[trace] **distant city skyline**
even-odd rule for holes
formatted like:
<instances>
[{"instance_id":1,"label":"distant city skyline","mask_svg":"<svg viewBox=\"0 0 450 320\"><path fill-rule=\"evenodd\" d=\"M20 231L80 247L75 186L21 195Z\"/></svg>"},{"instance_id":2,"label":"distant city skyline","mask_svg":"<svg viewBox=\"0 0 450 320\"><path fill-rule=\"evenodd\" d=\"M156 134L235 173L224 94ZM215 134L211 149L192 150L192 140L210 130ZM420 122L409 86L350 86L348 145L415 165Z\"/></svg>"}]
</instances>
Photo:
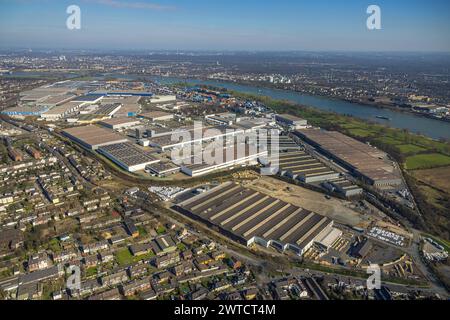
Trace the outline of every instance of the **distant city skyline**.
<instances>
[{"instance_id":1,"label":"distant city skyline","mask_svg":"<svg viewBox=\"0 0 450 320\"><path fill-rule=\"evenodd\" d=\"M292 0L278 1L258 1L157 0L152 1L100 0L62 1L50 0L41 1L25 0L0 0L0 49L10 48L55 49L140 50L283 51L401 51L450 52L450 2L446 0L427 1L423 0L373 1L357 0L335 1L296 1ZM367 7L374 4L381 8L382 30L367 30ZM78 5L81 9L81 30L69 30L66 26L67 17L66 8L70 5Z\"/></svg>"}]
</instances>

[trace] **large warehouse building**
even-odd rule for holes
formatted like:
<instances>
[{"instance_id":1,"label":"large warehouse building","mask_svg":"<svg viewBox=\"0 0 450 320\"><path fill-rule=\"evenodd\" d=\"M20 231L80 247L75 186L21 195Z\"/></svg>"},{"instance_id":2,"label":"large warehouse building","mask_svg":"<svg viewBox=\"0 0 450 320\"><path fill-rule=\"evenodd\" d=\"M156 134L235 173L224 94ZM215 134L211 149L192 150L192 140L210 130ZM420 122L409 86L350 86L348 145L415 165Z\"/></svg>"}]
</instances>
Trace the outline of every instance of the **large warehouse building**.
<instances>
[{"instance_id":1,"label":"large warehouse building","mask_svg":"<svg viewBox=\"0 0 450 320\"><path fill-rule=\"evenodd\" d=\"M181 170L182 172L192 177L204 175L217 170L238 166L249 165L254 165L258 164L258 158L267 156L267 150L259 149L255 147L253 148L246 144L236 144L229 146L225 146L223 149L219 148L222 154L212 161L205 161L205 153L199 157L192 157L188 163L190 164L181 164ZM215 153L211 151L211 158L216 158Z\"/></svg>"},{"instance_id":2,"label":"large warehouse building","mask_svg":"<svg viewBox=\"0 0 450 320\"><path fill-rule=\"evenodd\" d=\"M145 118L150 120L151 121L168 121L173 119L174 117L175 116L171 113L169 113L162 111L149 111L151 112L144 113L139 115L139 117Z\"/></svg>"},{"instance_id":3,"label":"large warehouse building","mask_svg":"<svg viewBox=\"0 0 450 320\"><path fill-rule=\"evenodd\" d=\"M279 173L290 177L294 179L298 179L306 183L318 182L337 178L339 177L339 173L333 170L310 155L303 151L292 151L290 152L279 153L278 160Z\"/></svg>"},{"instance_id":4,"label":"large warehouse building","mask_svg":"<svg viewBox=\"0 0 450 320\"><path fill-rule=\"evenodd\" d=\"M211 127L207 127L203 128L197 132L192 128L188 128L180 130L171 131L169 135L158 136L150 140L150 146L155 147L164 151L165 151L177 148L183 148L190 145L220 138L224 140L228 137L244 134L244 130L229 126L215 126Z\"/></svg>"},{"instance_id":5,"label":"large warehouse building","mask_svg":"<svg viewBox=\"0 0 450 320\"><path fill-rule=\"evenodd\" d=\"M276 122L281 125L286 126L288 126L294 128L299 128L306 127L307 125L307 120L288 114L277 114L275 117Z\"/></svg>"},{"instance_id":6,"label":"large warehouse building","mask_svg":"<svg viewBox=\"0 0 450 320\"><path fill-rule=\"evenodd\" d=\"M69 115L72 113L76 112L82 105L82 103L78 102L72 102L70 101L58 106L54 107L48 111L42 114L41 113L41 117L48 121L53 121L60 120Z\"/></svg>"},{"instance_id":7,"label":"large warehouse building","mask_svg":"<svg viewBox=\"0 0 450 320\"><path fill-rule=\"evenodd\" d=\"M150 153L129 142L124 143L112 144L100 147L97 151L102 154L126 170L132 172L144 170L146 166L152 164L160 162L160 160Z\"/></svg>"},{"instance_id":8,"label":"large warehouse building","mask_svg":"<svg viewBox=\"0 0 450 320\"><path fill-rule=\"evenodd\" d=\"M133 118L123 117L119 117L115 118L112 118L99 122L99 124L108 128L116 130L128 128L133 127L140 124L140 121Z\"/></svg>"},{"instance_id":9,"label":"large warehouse building","mask_svg":"<svg viewBox=\"0 0 450 320\"><path fill-rule=\"evenodd\" d=\"M333 159L339 164L345 167L355 175L359 177L367 183L379 187L393 185L400 185L403 181L396 172L391 162L387 159L387 155L383 152L377 149L338 132L315 129L302 129L294 132L295 135L313 146L320 152Z\"/></svg>"},{"instance_id":10,"label":"large warehouse building","mask_svg":"<svg viewBox=\"0 0 450 320\"><path fill-rule=\"evenodd\" d=\"M103 146L120 143L129 141L125 137L110 130L100 127L93 125L89 125L87 126L83 126L70 128L63 131L64 135L88 149L95 150Z\"/></svg>"},{"instance_id":11,"label":"large warehouse building","mask_svg":"<svg viewBox=\"0 0 450 320\"><path fill-rule=\"evenodd\" d=\"M172 208L190 217L203 222L210 226L218 227L221 232L231 238L248 246L255 243L267 247L272 246L282 250L291 250L301 256L315 243L329 247L340 237L341 232L333 227L333 220L251 189L245 188L232 182L227 182L211 189L210 190L180 203Z\"/></svg>"}]
</instances>

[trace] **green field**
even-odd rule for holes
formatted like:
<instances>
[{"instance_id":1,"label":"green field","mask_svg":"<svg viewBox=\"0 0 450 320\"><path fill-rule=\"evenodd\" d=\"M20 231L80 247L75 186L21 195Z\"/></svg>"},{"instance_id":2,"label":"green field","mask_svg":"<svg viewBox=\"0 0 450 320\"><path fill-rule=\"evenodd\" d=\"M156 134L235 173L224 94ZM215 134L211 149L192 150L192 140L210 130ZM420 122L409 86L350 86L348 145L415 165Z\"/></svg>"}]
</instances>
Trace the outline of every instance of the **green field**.
<instances>
[{"instance_id":1,"label":"green field","mask_svg":"<svg viewBox=\"0 0 450 320\"><path fill-rule=\"evenodd\" d=\"M402 153L417 153L421 152L426 151L426 149L422 147L412 144L404 144L402 145L398 145L397 147L400 151Z\"/></svg>"},{"instance_id":2,"label":"green field","mask_svg":"<svg viewBox=\"0 0 450 320\"><path fill-rule=\"evenodd\" d=\"M148 233L144 227L142 226L138 226L137 228L139 232L139 236L143 237L147 235Z\"/></svg>"},{"instance_id":3,"label":"green field","mask_svg":"<svg viewBox=\"0 0 450 320\"><path fill-rule=\"evenodd\" d=\"M373 133L373 132L366 130L358 128L351 128L347 131L354 136L365 137L363 138L371 136Z\"/></svg>"},{"instance_id":4,"label":"green field","mask_svg":"<svg viewBox=\"0 0 450 320\"><path fill-rule=\"evenodd\" d=\"M153 251L147 254L139 256L133 256L127 247L116 252L116 259L120 266L127 266L142 260L151 259L154 255Z\"/></svg>"},{"instance_id":5,"label":"green field","mask_svg":"<svg viewBox=\"0 0 450 320\"><path fill-rule=\"evenodd\" d=\"M405 142L400 140L399 140L390 136L385 135L387 136L382 136L378 138L375 139L375 141L385 144L397 146L402 144Z\"/></svg>"},{"instance_id":6,"label":"green field","mask_svg":"<svg viewBox=\"0 0 450 320\"><path fill-rule=\"evenodd\" d=\"M97 267L90 267L92 268L88 268L85 272L86 277L90 277L96 275L98 271Z\"/></svg>"},{"instance_id":7,"label":"green field","mask_svg":"<svg viewBox=\"0 0 450 320\"><path fill-rule=\"evenodd\" d=\"M441 166L450 165L450 157L441 154L433 153L431 154L422 154L418 155L410 156L406 158L405 165L406 169L412 170L417 169L421 169L437 167Z\"/></svg>"}]
</instances>

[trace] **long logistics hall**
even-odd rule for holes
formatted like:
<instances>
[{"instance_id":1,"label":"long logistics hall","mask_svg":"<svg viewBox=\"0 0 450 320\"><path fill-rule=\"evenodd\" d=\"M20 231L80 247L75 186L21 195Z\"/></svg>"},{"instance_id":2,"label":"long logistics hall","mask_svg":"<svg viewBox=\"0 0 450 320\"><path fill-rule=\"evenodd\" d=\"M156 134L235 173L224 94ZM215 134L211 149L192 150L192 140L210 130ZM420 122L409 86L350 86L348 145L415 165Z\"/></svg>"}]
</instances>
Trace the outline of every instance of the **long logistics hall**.
<instances>
[{"instance_id":1,"label":"long logistics hall","mask_svg":"<svg viewBox=\"0 0 450 320\"><path fill-rule=\"evenodd\" d=\"M386 153L338 132L314 129L302 129L294 132L294 135L310 144L322 153L336 161L336 162L349 169L352 173L361 178L367 183L378 187L383 186L396 185L400 185L402 181L401 177L396 171L391 161L388 160Z\"/></svg>"},{"instance_id":2,"label":"long logistics hall","mask_svg":"<svg viewBox=\"0 0 450 320\"><path fill-rule=\"evenodd\" d=\"M129 140L123 136L118 134L111 130L93 125L89 125L87 126L74 127L63 130L63 134L72 140L80 144L88 149L95 150L103 146L120 143L126 142Z\"/></svg>"},{"instance_id":3,"label":"long logistics hall","mask_svg":"<svg viewBox=\"0 0 450 320\"><path fill-rule=\"evenodd\" d=\"M174 209L194 219L199 219L211 227L218 227L221 232L234 240L249 246L255 243L267 247L272 246L280 250L291 250L301 256L315 243L327 247L341 236L341 231L333 227L333 220L323 216L251 189L243 187L233 182L227 182L211 189L208 191L175 205Z\"/></svg>"},{"instance_id":4,"label":"long logistics hall","mask_svg":"<svg viewBox=\"0 0 450 320\"><path fill-rule=\"evenodd\" d=\"M278 160L279 171L281 175L286 175L294 179L298 179L306 183L317 182L339 178L339 173L333 170L310 155L303 151L292 151L290 152L279 153Z\"/></svg>"}]
</instances>

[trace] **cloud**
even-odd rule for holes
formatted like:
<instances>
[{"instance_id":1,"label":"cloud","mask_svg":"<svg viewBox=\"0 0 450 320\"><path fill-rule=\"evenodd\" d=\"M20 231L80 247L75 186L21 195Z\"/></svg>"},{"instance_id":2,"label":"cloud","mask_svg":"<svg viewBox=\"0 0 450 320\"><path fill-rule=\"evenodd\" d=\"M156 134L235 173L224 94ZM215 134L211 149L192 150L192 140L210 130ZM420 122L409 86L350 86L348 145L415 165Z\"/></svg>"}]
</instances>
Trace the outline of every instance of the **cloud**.
<instances>
[{"instance_id":1,"label":"cloud","mask_svg":"<svg viewBox=\"0 0 450 320\"><path fill-rule=\"evenodd\" d=\"M118 8L142 9L147 10L172 10L176 8L174 6L170 6L162 5L156 3L142 2L130 2L126 1L110 0L87 0L90 2L113 7Z\"/></svg>"}]
</instances>

